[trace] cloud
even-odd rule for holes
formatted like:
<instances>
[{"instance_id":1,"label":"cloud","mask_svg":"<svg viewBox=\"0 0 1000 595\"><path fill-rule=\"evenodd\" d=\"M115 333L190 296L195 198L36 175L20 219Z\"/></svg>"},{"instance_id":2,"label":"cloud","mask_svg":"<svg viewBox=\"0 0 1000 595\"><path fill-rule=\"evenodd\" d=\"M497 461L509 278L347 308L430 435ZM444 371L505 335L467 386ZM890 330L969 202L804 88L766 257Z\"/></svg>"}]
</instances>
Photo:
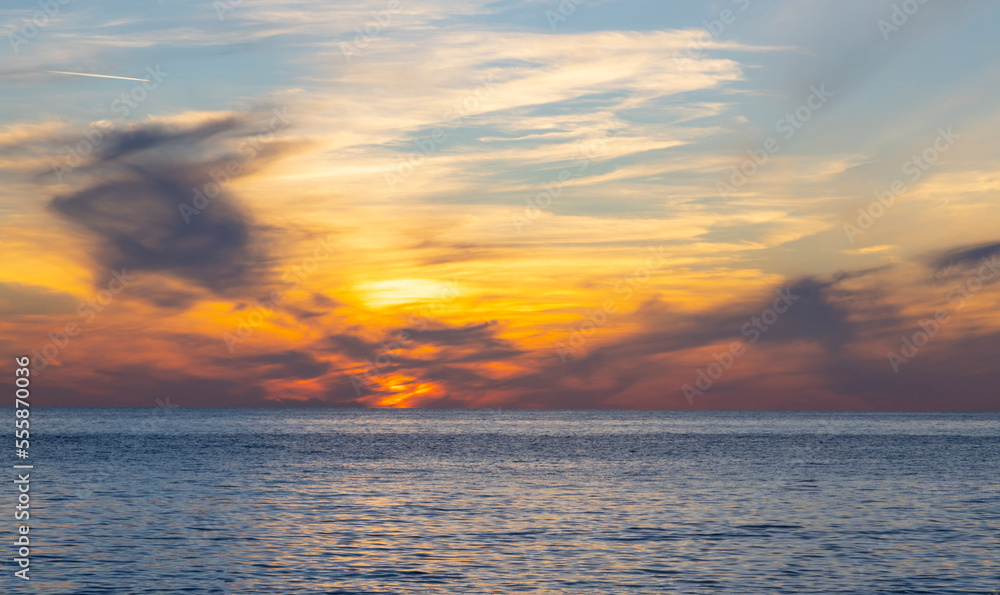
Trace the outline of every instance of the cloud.
<instances>
[{"instance_id":1,"label":"cloud","mask_svg":"<svg viewBox=\"0 0 1000 595\"><path fill-rule=\"evenodd\" d=\"M643 303L629 318L644 330L630 335L624 340L595 347L591 352L605 355L605 359L645 357L673 353L734 340L746 341L758 334L760 342L816 341L836 351L853 337L852 324L845 305L838 302L832 294L841 277L822 279L814 277L804 277L772 288L762 295L754 295L743 301L725 304L709 311L692 314L673 310L669 305L655 298ZM772 307L777 300L782 308L781 295L788 296L791 303L764 332L756 331L752 320L761 318L762 312Z\"/></svg>"},{"instance_id":2,"label":"cloud","mask_svg":"<svg viewBox=\"0 0 1000 595\"><path fill-rule=\"evenodd\" d=\"M432 324L433 328L411 328L389 329L382 340L373 342L351 333L343 333L330 336L328 340L332 347L332 351L358 361L374 360L388 349L393 351L390 366L382 366L386 370L431 368L437 365L505 360L526 353L514 347L512 343L500 337L497 320L482 323L458 327L436 322ZM417 349L422 345L434 346L436 350L432 356L418 358L404 355L411 350Z\"/></svg>"},{"instance_id":3,"label":"cloud","mask_svg":"<svg viewBox=\"0 0 1000 595\"><path fill-rule=\"evenodd\" d=\"M313 399L290 404L359 404L349 376L368 362L385 362L373 394L389 397L413 391L404 404L446 406L495 404L550 407L687 406L678 388L733 340L749 341L741 329L770 305L780 287L798 298L697 406L758 407L848 403L861 408L950 405L955 391L970 403L996 382L995 286L977 297L897 376L883 357L924 316L945 304L948 291L925 280L928 269L953 274L999 252L989 228L997 179L987 150L997 119L979 106L995 85L987 63L939 80L918 62L976 63L945 47L948 37L927 38L951 9L926 7L887 44L874 24L889 8L857 1L748 11L722 35L707 38L691 11L625 12L604 23L607 6L581 6L573 21L553 32L544 18L545 3L438 0L402 6L374 36L358 38L385 0L344 1L318 7L308 0L241 3L220 20L214 11L94 12L51 23L42 42L25 47L23 67L105 72L109 57L116 73L138 77L152 56L177 75L131 115L188 109L180 115L150 118L106 136L67 180L59 180L50 212L37 211L38 174L104 130L115 97L135 86L119 80L0 75L50 121L0 128L0 167L12 175L4 207L11 280L53 287L75 287L81 260L97 269L102 282L119 265L138 277L125 303L114 305L50 367L51 378L82 392L133 403L128 392L163 385L208 404L272 404L277 399ZM261 126L256 113L198 111L254 94L295 95L316 150L253 182L226 188L187 223L178 211ZM851 250L835 221L844 205L868 200L926 140L931 128L951 125L972 140L955 148L870 234L879 245ZM249 300L280 286L268 273L305 269L311 244L275 247L265 220L312 237L340 229L346 248L287 293L288 299L245 346L253 354L225 359L221 336L250 310ZM569 318L600 306L606 281L619 279L648 244L671 254L630 302L592 337L576 359L561 362L551 344L569 335ZM774 130L774 119L797 108L813 85L826 84L837 96L726 202L716 198L717 181ZM434 310L443 317L424 328L403 318L418 302L379 301L374 290L446 278L462 280L463 292ZM0 313L57 312L74 304L14 283L0 290ZM50 320L26 317L8 328L10 338L46 335ZM887 262L896 268L847 277L829 272ZM272 142L239 176L287 150ZM186 68L182 56L213 57L212 68ZM412 339L386 357L385 348L402 331ZM52 213L73 224L81 235L67 237ZM117 357L144 366L107 371ZM901 259L945 248L916 265ZM514 229L513 216L533 222ZM406 179L388 186L387 173Z\"/></svg>"},{"instance_id":4,"label":"cloud","mask_svg":"<svg viewBox=\"0 0 1000 595\"><path fill-rule=\"evenodd\" d=\"M344 355L352 359L359 361L374 359L377 354L375 344L371 343L360 337L349 333L344 333L330 336L329 341L334 352Z\"/></svg>"},{"instance_id":5,"label":"cloud","mask_svg":"<svg viewBox=\"0 0 1000 595\"><path fill-rule=\"evenodd\" d=\"M15 316L34 315L51 316L72 313L79 301L69 294L38 286L7 282L0 282L0 316L11 317Z\"/></svg>"},{"instance_id":6,"label":"cloud","mask_svg":"<svg viewBox=\"0 0 1000 595\"><path fill-rule=\"evenodd\" d=\"M137 279L139 280L129 286L128 296L138 297L160 308L175 310L184 310L205 297L203 291L196 290L192 291L178 282L168 283L164 279L154 278Z\"/></svg>"},{"instance_id":7,"label":"cloud","mask_svg":"<svg viewBox=\"0 0 1000 595\"><path fill-rule=\"evenodd\" d=\"M843 371L870 365L866 360L856 358L850 348L872 339L872 334L905 327L895 308L880 301L884 296L878 290L849 286L861 278L877 287L876 271L861 271L822 277L804 277L774 286L769 290L695 314L678 311L662 300L653 297L615 322L641 330L595 340L588 350L564 362L550 349L517 354L518 363L534 362L533 366L495 380L461 367L428 365L419 378L444 383L447 396L443 402L432 398L422 405L443 406L464 402L465 406L504 405L522 407L589 408L630 406L651 407L687 407L679 387L695 378L696 368L714 363L710 350L724 351L732 341L743 341L748 353L728 379L744 390L730 395L726 378L710 390L712 408L750 408L776 403L784 407L815 407L816 397L850 377ZM793 297L794 302L753 342L742 330L771 306L779 293ZM445 336L457 344L486 330L480 324L465 331L453 328ZM792 395L787 388L774 389L793 377L807 392ZM874 365L885 386L892 386L891 369L877 369L879 362ZM846 395L830 402L845 403Z\"/></svg>"},{"instance_id":8,"label":"cloud","mask_svg":"<svg viewBox=\"0 0 1000 595\"><path fill-rule=\"evenodd\" d=\"M258 384L248 383L242 378L220 378L142 366L121 366L95 369L86 383L74 382L70 379L59 378L55 372L49 376L47 389L39 395L40 403L49 406L130 406L153 407L169 398L169 404L184 407L362 407L347 377L328 380L320 395L304 399L287 398L281 395L272 395ZM0 387L14 389L4 383L0 383Z\"/></svg>"},{"instance_id":9,"label":"cloud","mask_svg":"<svg viewBox=\"0 0 1000 595\"><path fill-rule=\"evenodd\" d=\"M937 275L943 274L952 269L962 269L979 266L983 259L989 259L1000 254L1000 241L981 245L961 247L949 250L931 260L931 265Z\"/></svg>"},{"instance_id":10,"label":"cloud","mask_svg":"<svg viewBox=\"0 0 1000 595\"><path fill-rule=\"evenodd\" d=\"M310 379L322 376L330 369L330 362L319 360L311 354L300 350L293 349L272 353L217 359L216 363L230 367L248 370L251 376L266 379L282 379L286 378L301 379Z\"/></svg>"},{"instance_id":11,"label":"cloud","mask_svg":"<svg viewBox=\"0 0 1000 595\"><path fill-rule=\"evenodd\" d=\"M341 304L342 303L322 293L313 293L313 303L318 307L329 309L334 309L343 305Z\"/></svg>"},{"instance_id":12,"label":"cloud","mask_svg":"<svg viewBox=\"0 0 1000 595\"><path fill-rule=\"evenodd\" d=\"M242 128L248 123L244 116L227 115L222 117L201 122L194 126L171 126L160 123L150 123L125 129L113 134L100 149L95 161L109 162L120 158L137 154L146 150L170 147L188 152L199 149L201 143L228 133L240 133Z\"/></svg>"},{"instance_id":13,"label":"cloud","mask_svg":"<svg viewBox=\"0 0 1000 595\"><path fill-rule=\"evenodd\" d=\"M408 328L399 331L416 342L450 346L463 345L472 345L484 346L497 341L492 332L492 328L496 325L496 321L494 321L460 327L451 327L425 330Z\"/></svg>"},{"instance_id":14,"label":"cloud","mask_svg":"<svg viewBox=\"0 0 1000 595\"><path fill-rule=\"evenodd\" d=\"M333 353L353 361L354 365L362 365L361 382L357 387L362 398L373 404L372 398L397 397L397 389L408 384L413 386L431 383L448 391L454 389L457 394L442 401L440 396L426 395L407 398L407 405L432 407L461 406L463 397L457 393L493 390L495 380L477 369L477 364L494 364L515 359L527 353L514 347L512 343L498 336L499 329L496 321L458 327L435 322L425 329L406 328L391 330L377 343L349 333L338 334L329 338ZM390 390L379 380L390 380L396 386ZM468 400L464 400L464 406L475 405ZM356 383L358 376L354 375L351 382Z\"/></svg>"},{"instance_id":15,"label":"cloud","mask_svg":"<svg viewBox=\"0 0 1000 595\"><path fill-rule=\"evenodd\" d=\"M257 281L265 274L266 248L259 228L255 226L248 211L225 187L225 181L233 176L224 167L231 163L239 164L238 175L243 175L260 160L273 158L275 147L236 152L223 141L258 134L260 129L251 114L205 119L194 124L147 123L112 133L84 170L100 174L100 182L54 198L49 205L55 213L86 231L96 241L92 256L101 269L117 269L123 267L135 273L167 274L220 294ZM204 192L207 202L195 202L195 188ZM182 205L199 210L183 212Z\"/></svg>"}]
</instances>

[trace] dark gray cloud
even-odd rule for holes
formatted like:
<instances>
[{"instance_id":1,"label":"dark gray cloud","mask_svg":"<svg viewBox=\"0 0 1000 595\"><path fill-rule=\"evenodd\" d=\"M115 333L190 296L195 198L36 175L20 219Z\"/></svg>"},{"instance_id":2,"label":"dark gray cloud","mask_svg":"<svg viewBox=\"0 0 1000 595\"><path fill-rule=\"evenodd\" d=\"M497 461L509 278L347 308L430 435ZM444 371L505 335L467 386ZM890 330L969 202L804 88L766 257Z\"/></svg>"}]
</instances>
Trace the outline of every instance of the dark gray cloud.
<instances>
[{"instance_id":1,"label":"dark gray cloud","mask_svg":"<svg viewBox=\"0 0 1000 595\"><path fill-rule=\"evenodd\" d=\"M377 354L378 345L370 342L356 335L348 333L343 333L329 336L329 341L334 352L344 355L352 359L360 361L374 359Z\"/></svg>"},{"instance_id":2,"label":"dark gray cloud","mask_svg":"<svg viewBox=\"0 0 1000 595\"><path fill-rule=\"evenodd\" d=\"M972 267L978 267L983 259L989 259L996 255L1000 255L1000 242L955 248L931 259L930 265L936 274L944 274L953 269L962 269Z\"/></svg>"},{"instance_id":3,"label":"dark gray cloud","mask_svg":"<svg viewBox=\"0 0 1000 595\"><path fill-rule=\"evenodd\" d=\"M676 378L694 378L696 369L669 356L697 348L739 340L751 350L769 350L781 344L803 341L821 346L825 354L801 373L835 385L842 373L854 365L843 349L852 342L866 340L872 332L903 328L896 309L879 303L883 296L875 290L847 289L842 282L876 272L862 271L822 278L808 277L788 281L747 301L731 303L694 315L676 311L659 299L649 299L633 312L617 316L644 329L612 342L584 346L564 362L553 351L541 360L545 363L530 373L485 383L481 390L499 391L509 395L509 406L579 408L622 406L615 398L628 392L633 403L655 379L672 379L667 385L658 387L654 406L688 407ZM771 388L742 383L733 394L726 394L727 384L723 379L712 390L711 407L719 407L724 398L727 408L748 408L781 398ZM779 294L787 296L793 303L761 332L752 331L754 318L762 322L762 313L773 306ZM810 408L816 403L801 401L801 395L790 395L784 405L788 408ZM890 368L878 371L883 377Z\"/></svg>"},{"instance_id":4,"label":"dark gray cloud","mask_svg":"<svg viewBox=\"0 0 1000 595\"><path fill-rule=\"evenodd\" d=\"M203 298L205 292L197 289L182 288L164 282L160 279L147 277L138 279L128 287L128 296L133 297L138 297L160 308L179 310L184 310Z\"/></svg>"},{"instance_id":5,"label":"dark gray cloud","mask_svg":"<svg viewBox=\"0 0 1000 595\"><path fill-rule=\"evenodd\" d=\"M289 305L285 307L297 320L304 321L313 318L317 318L326 314L326 312L308 310Z\"/></svg>"},{"instance_id":6,"label":"dark gray cloud","mask_svg":"<svg viewBox=\"0 0 1000 595\"><path fill-rule=\"evenodd\" d=\"M645 330L629 337L627 341L597 348L590 353L597 355L604 351L621 352L629 357L663 354L710 345L728 340L740 340L744 342L784 342L800 340L812 340L837 350L854 336L853 324L849 316L849 306L844 303L844 296L837 296L835 289L842 276L829 279L808 277L790 281L746 302L728 304L715 310L693 315L676 312L658 299L646 300L629 318L637 321ZM768 324L761 319L764 312L776 305L786 310ZM785 302L781 296L787 297L791 304Z\"/></svg>"},{"instance_id":7,"label":"dark gray cloud","mask_svg":"<svg viewBox=\"0 0 1000 595\"><path fill-rule=\"evenodd\" d=\"M832 394L838 397L832 400L833 407L840 409L905 410L920 411L997 411L1000 407L1000 399L993 388L1000 383L1000 372L995 364L995 354L1000 352L1000 333L955 340L939 336L933 339L895 373L884 354L874 358L841 358L829 361L821 371ZM899 335L910 337L918 327L898 328ZM895 338L887 347L899 352L901 340Z\"/></svg>"},{"instance_id":8,"label":"dark gray cloud","mask_svg":"<svg viewBox=\"0 0 1000 595\"><path fill-rule=\"evenodd\" d=\"M260 379L281 379L285 378L306 379L316 378L325 374L330 368L330 362L319 360L309 353L297 350L286 350L279 352L215 359L217 364L236 369L248 370L252 377Z\"/></svg>"},{"instance_id":9,"label":"dark gray cloud","mask_svg":"<svg viewBox=\"0 0 1000 595\"><path fill-rule=\"evenodd\" d=\"M377 342L349 333L343 333L327 338L331 351L359 363L368 361L368 368L362 372L363 379L356 392L360 396L382 395L389 396L390 392L380 390L374 380L391 374L400 373L463 391L493 389L496 381L465 366L474 363L506 361L523 356L528 352L517 349L509 342L498 336L498 325L496 321L482 323L458 327L435 322L426 329L405 328L392 330ZM421 406L436 407L462 406L460 402L450 397L444 400L422 403ZM437 349L433 354L415 358L411 350L421 345L434 345ZM351 391L356 390L352 382Z\"/></svg>"},{"instance_id":10,"label":"dark gray cloud","mask_svg":"<svg viewBox=\"0 0 1000 595\"><path fill-rule=\"evenodd\" d=\"M322 308L333 309L341 306L342 303L322 293L314 293L312 297L315 305Z\"/></svg>"},{"instance_id":11,"label":"dark gray cloud","mask_svg":"<svg viewBox=\"0 0 1000 595\"><path fill-rule=\"evenodd\" d=\"M88 382L68 381L57 370L48 374L46 390L39 393L39 404L50 406L130 406L153 407L165 402L183 407L360 407L356 394L348 378L334 378L325 383L326 390L322 397L306 400L284 398L280 395L270 395L261 385L238 378L222 378L183 374L175 370L163 370L141 366L123 366L112 368L94 370ZM5 388L6 383L0 383L0 388Z\"/></svg>"},{"instance_id":12,"label":"dark gray cloud","mask_svg":"<svg viewBox=\"0 0 1000 595\"><path fill-rule=\"evenodd\" d=\"M125 268L134 274L152 273L169 275L219 294L262 281L267 269L265 244L261 228L255 225L249 213L224 186L234 176L224 170L227 163L239 164L238 175L273 157L280 149L228 152L222 141L228 137L248 137L260 131L249 115L219 119L187 127L148 124L110 133L90 162L83 167L84 173L100 177L101 181L71 193L55 197L49 205L55 213L79 227L93 240L93 257L101 270ZM213 194L218 187L220 193L204 202L195 202L195 188ZM181 205L196 209L196 213L182 211Z\"/></svg>"},{"instance_id":13,"label":"dark gray cloud","mask_svg":"<svg viewBox=\"0 0 1000 595\"><path fill-rule=\"evenodd\" d=\"M152 171L134 168L131 173L120 175L113 180L53 200L51 206L61 216L84 228L100 241L94 256L103 269L125 268L134 273L150 272L170 274L216 292L221 292L244 283L260 261L248 216L224 194L216 197L200 215L186 223L179 213L178 204L191 202L191 189L201 181L193 171Z\"/></svg>"},{"instance_id":14,"label":"dark gray cloud","mask_svg":"<svg viewBox=\"0 0 1000 595\"><path fill-rule=\"evenodd\" d=\"M119 131L102 144L95 158L95 162L108 162L120 158L135 155L146 150L170 148L179 149L189 153L201 149L201 144L213 137L219 137L227 134L241 136L249 122L246 117L232 116L204 123L198 126L184 129L171 127L160 124L150 124L139 127L133 127Z\"/></svg>"},{"instance_id":15,"label":"dark gray cloud","mask_svg":"<svg viewBox=\"0 0 1000 595\"><path fill-rule=\"evenodd\" d=\"M398 333L405 333L411 340L422 343L430 343L440 345L456 346L463 345L479 345L484 346L498 343L494 330L497 321L491 321L462 327L431 328L422 330L410 328L402 329Z\"/></svg>"},{"instance_id":16,"label":"dark gray cloud","mask_svg":"<svg viewBox=\"0 0 1000 595\"><path fill-rule=\"evenodd\" d=\"M59 368L48 373L47 390L40 394L40 404L55 406L138 406L151 407L157 405L156 398L165 403L168 396L171 404L185 407L264 406L271 404L266 399L267 393L262 387L235 379L217 378L186 374L142 366L122 366L111 368L94 370L87 382L67 381L61 376Z\"/></svg>"},{"instance_id":17,"label":"dark gray cloud","mask_svg":"<svg viewBox=\"0 0 1000 595\"><path fill-rule=\"evenodd\" d=\"M310 320L319 318L331 313L334 310L344 305L340 302L320 293L313 293L310 300L312 307L303 307L292 305L285 305L284 308L297 320L301 322L307 322L314 323Z\"/></svg>"},{"instance_id":18,"label":"dark gray cloud","mask_svg":"<svg viewBox=\"0 0 1000 595\"><path fill-rule=\"evenodd\" d=\"M385 361L387 352L390 364L381 366L382 372L400 370L427 370L451 364L506 360L527 353L515 348L510 342L499 337L496 320L483 323L458 327L435 323L433 328L424 329L406 328L391 330L379 341L371 341L350 333L333 334L328 339L332 351L358 361ZM411 358L406 355L407 351L419 344L431 344L441 349L430 359Z\"/></svg>"}]
</instances>

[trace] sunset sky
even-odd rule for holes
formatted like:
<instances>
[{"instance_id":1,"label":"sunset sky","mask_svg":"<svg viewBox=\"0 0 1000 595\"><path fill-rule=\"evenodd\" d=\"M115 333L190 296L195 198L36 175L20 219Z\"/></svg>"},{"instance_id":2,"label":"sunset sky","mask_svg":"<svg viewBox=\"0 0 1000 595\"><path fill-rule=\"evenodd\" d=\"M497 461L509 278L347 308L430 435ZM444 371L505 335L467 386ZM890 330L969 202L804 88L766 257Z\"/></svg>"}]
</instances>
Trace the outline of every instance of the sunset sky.
<instances>
[{"instance_id":1,"label":"sunset sky","mask_svg":"<svg viewBox=\"0 0 1000 595\"><path fill-rule=\"evenodd\" d=\"M784 1L476 0L372 1L240 0L53 2L4 3L0 106L0 346L7 356L32 355L38 404L64 405L286 406L940 410L1000 410L1000 283L1000 110L1000 4L990 2Z\"/></svg>"}]
</instances>

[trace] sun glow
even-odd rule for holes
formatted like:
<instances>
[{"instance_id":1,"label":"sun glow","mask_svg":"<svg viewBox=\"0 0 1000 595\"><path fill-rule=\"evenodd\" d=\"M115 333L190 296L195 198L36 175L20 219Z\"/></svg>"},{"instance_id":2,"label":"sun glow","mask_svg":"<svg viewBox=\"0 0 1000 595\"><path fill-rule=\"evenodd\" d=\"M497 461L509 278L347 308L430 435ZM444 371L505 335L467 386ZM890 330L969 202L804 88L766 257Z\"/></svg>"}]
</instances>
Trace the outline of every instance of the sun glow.
<instances>
[{"instance_id":1,"label":"sun glow","mask_svg":"<svg viewBox=\"0 0 1000 595\"><path fill-rule=\"evenodd\" d=\"M359 286L359 292L366 304L372 307L383 307L418 302L437 300L447 300L453 298L456 294L456 290L453 284L429 279L401 279L366 283Z\"/></svg>"}]
</instances>

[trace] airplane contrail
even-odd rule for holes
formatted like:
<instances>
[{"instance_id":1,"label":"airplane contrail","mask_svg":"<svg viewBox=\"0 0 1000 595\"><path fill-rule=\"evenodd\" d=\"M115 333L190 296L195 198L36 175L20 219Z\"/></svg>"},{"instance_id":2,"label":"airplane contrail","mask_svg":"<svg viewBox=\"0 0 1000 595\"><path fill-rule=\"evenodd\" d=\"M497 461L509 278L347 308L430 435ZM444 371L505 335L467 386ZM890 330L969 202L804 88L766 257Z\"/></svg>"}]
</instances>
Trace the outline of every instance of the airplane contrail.
<instances>
[{"instance_id":1,"label":"airplane contrail","mask_svg":"<svg viewBox=\"0 0 1000 595\"><path fill-rule=\"evenodd\" d=\"M142 81L149 82L149 79L145 79L126 77L85 73L58 71L45 70L42 72L60 74L95 77L127 80Z\"/></svg>"}]
</instances>

